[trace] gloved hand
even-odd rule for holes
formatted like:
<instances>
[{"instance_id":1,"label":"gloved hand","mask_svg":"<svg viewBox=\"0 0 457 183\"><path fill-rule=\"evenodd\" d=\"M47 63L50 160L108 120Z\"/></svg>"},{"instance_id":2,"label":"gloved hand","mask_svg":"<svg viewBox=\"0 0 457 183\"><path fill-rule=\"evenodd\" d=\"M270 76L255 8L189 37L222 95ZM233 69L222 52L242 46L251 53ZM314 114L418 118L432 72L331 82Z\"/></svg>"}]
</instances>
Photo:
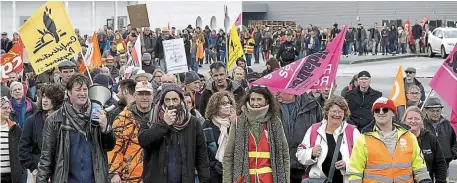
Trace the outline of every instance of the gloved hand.
<instances>
[{"instance_id":1,"label":"gloved hand","mask_svg":"<svg viewBox=\"0 0 457 183\"><path fill-rule=\"evenodd\" d=\"M217 147L216 142L211 142L208 146L208 147L212 152L216 152L217 151Z\"/></svg>"}]
</instances>

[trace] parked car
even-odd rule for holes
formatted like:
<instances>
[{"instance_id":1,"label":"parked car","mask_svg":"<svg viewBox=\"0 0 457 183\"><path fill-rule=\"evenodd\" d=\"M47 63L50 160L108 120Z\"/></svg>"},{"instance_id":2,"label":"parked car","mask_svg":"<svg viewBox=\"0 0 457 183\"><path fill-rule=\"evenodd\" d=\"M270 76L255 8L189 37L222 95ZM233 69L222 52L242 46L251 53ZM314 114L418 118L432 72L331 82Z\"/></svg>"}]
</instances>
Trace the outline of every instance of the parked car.
<instances>
[{"instance_id":1,"label":"parked car","mask_svg":"<svg viewBox=\"0 0 457 183\"><path fill-rule=\"evenodd\" d=\"M440 27L435 29L434 28L433 32L430 32L428 38L428 43L427 47L429 55L429 57L433 57L436 53L440 53L441 58L446 58L448 54L452 51L454 47L457 42L457 28L444 28Z\"/></svg>"}]
</instances>

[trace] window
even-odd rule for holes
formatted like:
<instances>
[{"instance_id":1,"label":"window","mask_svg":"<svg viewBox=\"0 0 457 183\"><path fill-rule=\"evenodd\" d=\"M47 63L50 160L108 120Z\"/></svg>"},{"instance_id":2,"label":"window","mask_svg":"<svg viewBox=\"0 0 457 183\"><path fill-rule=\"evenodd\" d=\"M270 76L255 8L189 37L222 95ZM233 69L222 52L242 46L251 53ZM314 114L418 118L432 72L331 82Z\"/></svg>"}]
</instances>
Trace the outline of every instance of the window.
<instances>
[{"instance_id":1,"label":"window","mask_svg":"<svg viewBox=\"0 0 457 183\"><path fill-rule=\"evenodd\" d=\"M453 30L455 31L445 31L444 34L444 38L457 38L457 31Z\"/></svg>"},{"instance_id":2,"label":"window","mask_svg":"<svg viewBox=\"0 0 457 183\"><path fill-rule=\"evenodd\" d=\"M202 20L200 16L198 16L196 20L196 27L198 27L202 28Z\"/></svg>"},{"instance_id":3,"label":"window","mask_svg":"<svg viewBox=\"0 0 457 183\"><path fill-rule=\"evenodd\" d=\"M217 29L217 23L215 15L214 17L213 15L210 21L210 26L211 30L213 30Z\"/></svg>"}]
</instances>

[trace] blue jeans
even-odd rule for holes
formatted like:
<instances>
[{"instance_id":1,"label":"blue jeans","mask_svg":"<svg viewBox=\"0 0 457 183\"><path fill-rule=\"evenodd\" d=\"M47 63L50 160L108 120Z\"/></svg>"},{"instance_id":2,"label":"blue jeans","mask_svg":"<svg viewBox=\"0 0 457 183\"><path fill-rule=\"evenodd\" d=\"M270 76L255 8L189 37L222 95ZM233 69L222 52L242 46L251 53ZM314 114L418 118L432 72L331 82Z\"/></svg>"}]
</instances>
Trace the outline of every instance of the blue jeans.
<instances>
[{"instance_id":1,"label":"blue jeans","mask_svg":"<svg viewBox=\"0 0 457 183\"><path fill-rule=\"evenodd\" d=\"M397 40L395 39L391 40L390 41L390 53L394 54L395 52L396 54L397 46Z\"/></svg>"},{"instance_id":2,"label":"blue jeans","mask_svg":"<svg viewBox=\"0 0 457 183\"><path fill-rule=\"evenodd\" d=\"M350 54L353 52L354 48L354 42L349 42L348 45L347 49L349 50L347 50L349 55Z\"/></svg>"},{"instance_id":3,"label":"blue jeans","mask_svg":"<svg viewBox=\"0 0 457 183\"><path fill-rule=\"evenodd\" d=\"M208 63L210 59L209 54L209 49L207 48L204 49L205 59L205 63Z\"/></svg>"},{"instance_id":4,"label":"blue jeans","mask_svg":"<svg viewBox=\"0 0 457 183\"><path fill-rule=\"evenodd\" d=\"M198 70L199 66L196 60L196 56L191 56L192 70L196 72L197 74L198 72Z\"/></svg>"},{"instance_id":5,"label":"blue jeans","mask_svg":"<svg viewBox=\"0 0 457 183\"><path fill-rule=\"evenodd\" d=\"M245 54L246 60L246 62L247 66L251 66L251 64L252 54Z\"/></svg>"},{"instance_id":6,"label":"blue jeans","mask_svg":"<svg viewBox=\"0 0 457 183\"><path fill-rule=\"evenodd\" d=\"M255 61L258 61L259 59L259 48L260 47L256 46L254 48L254 55Z\"/></svg>"},{"instance_id":7,"label":"blue jeans","mask_svg":"<svg viewBox=\"0 0 457 183\"><path fill-rule=\"evenodd\" d=\"M226 63L226 54L225 49L223 50L219 50L220 54L219 61L221 61L225 63Z\"/></svg>"}]
</instances>

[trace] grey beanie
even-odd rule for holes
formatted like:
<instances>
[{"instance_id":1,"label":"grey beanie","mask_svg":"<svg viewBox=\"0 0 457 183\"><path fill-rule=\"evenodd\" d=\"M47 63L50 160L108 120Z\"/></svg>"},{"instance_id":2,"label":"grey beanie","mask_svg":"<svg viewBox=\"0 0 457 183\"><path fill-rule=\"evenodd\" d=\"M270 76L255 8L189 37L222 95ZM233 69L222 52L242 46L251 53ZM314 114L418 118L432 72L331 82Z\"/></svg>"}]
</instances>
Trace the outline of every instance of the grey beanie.
<instances>
[{"instance_id":1,"label":"grey beanie","mask_svg":"<svg viewBox=\"0 0 457 183\"><path fill-rule=\"evenodd\" d=\"M148 60L151 61L152 59L152 57L150 53L144 53L142 57L143 62L144 60Z\"/></svg>"},{"instance_id":2,"label":"grey beanie","mask_svg":"<svg viewBox=\"0 0 457 183\"><path fill-rule=\"evenodd\" d=\"M199 80L200 80L200 78L198 74L194 71L188 71L190 72L186 72L185 77L184 84L186 84L186 85L196 81Z\"/></svg>"},{"instance_id":3,"label":"grey beanie","mask_svg":"<svg viewBox=\"0 0 457 183\"><path fill-rule=\"evenodd\" d=\"M177 92L182 102L184 99L184 92L180 86L174 83L163 83L161 86L161 91L160 100L160 104L164 104L164 98L167 92L173 91Z\"/></svg>"}]
</instances>

